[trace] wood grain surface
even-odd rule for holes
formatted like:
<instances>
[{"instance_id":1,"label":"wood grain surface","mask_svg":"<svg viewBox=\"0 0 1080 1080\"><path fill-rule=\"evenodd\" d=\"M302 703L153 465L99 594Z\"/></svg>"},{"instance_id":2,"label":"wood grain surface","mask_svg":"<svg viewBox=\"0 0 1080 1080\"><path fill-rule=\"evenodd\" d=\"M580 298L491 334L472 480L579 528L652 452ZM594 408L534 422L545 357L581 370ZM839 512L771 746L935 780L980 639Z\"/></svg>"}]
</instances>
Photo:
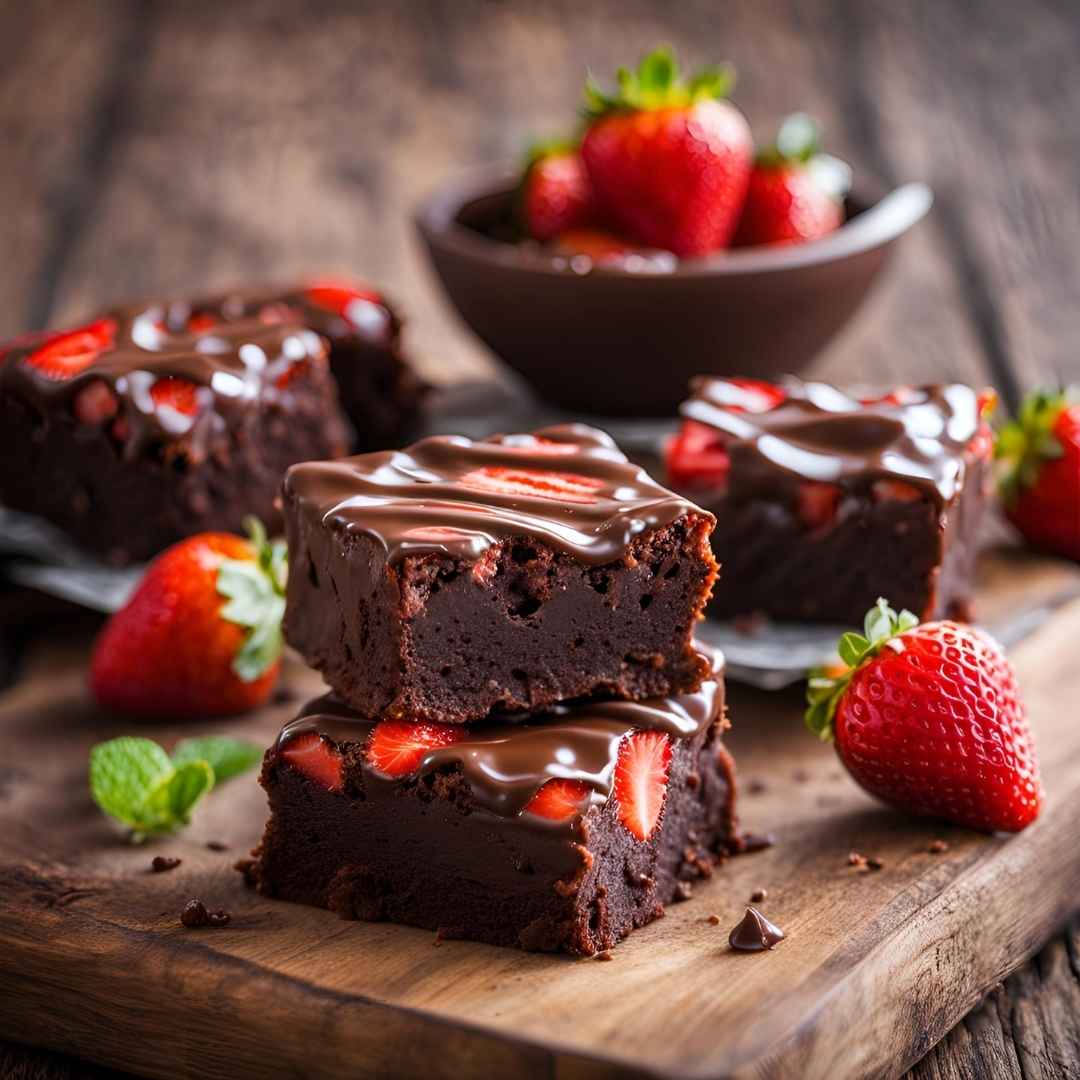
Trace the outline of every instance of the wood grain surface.
<instances>
[{"instance_id":1,"label":"wood grain surface","mask_svg":"<svg viewBox=\"0 0 1080 1080\"><path fill-rule=\"evenodd\" d=\"M729 57L741 68L737 99L760 131L795 107L820 116L833 149L882 182L925 178L938 195L934 213L904 243L890 275L857 321L818 362L817 373L838 379L952 377L995 382L1009 398L1033 382L1078 377L1080 203L1077 197L1080 18L1072 0L910 0L801 0L685 0L674 6L635 0L509 2L450 0L396 3L183 0L8 0L0 3L0 39L8 44L0 71L0 243L0 336L76 318L89 309L127 295L326 270L363 272L391 289L412 317L408 338L428 375L443 382L491 371L492 361L445 308L414 241L407 215L419 197L466 164L515 158L530 136L560 130L575 107L583 67L605 73L661 39L673 42L689 62ZM1055 940L916 1066L917 1076L1080 1076L1080 1042L1075 1029L1076 931ZM99 1075L88 1065L14 1050L0 1053L0 1077Z\"/></svg>"},{"instance_id":2,"label":"wood grain surface","mask_svg":"<svg viewBox=\"0 0 1080 1080\"><path fill-rule=\"evenodd\" d=\"M1080 808L1080 730L1059 703L1080 692L1074 645L1080 622L1080 573L1075 567L1009 554L990 558L984 570L983 614L999 627L1023 618L1024 608L1057 610L1014 650L1050 796L1040 822L1016 838L992 837L905 819L873 803L841 771L831 750L801 730L799 690L774 695L731 687L732 748L741 769L743 826L777 835L775 848L731 860L688 901L624 942L609 965L451 941L404 927L341 922L325 911L269 901L246 890L232 864L257 840L265 814L264 795L249 776L213 792L189 831L150 847L131 846L92 808L84 783L88 747L125 726L93 708L84 691L86 634L41 641L29 654L21 678L0 702L6 761L0 815L0 1031L149 1077L267 1075L289 1072L331 1076L508 1075L747 1077L895 1076L918 1059L986 993L1066 921L1080 886L1074 823ZM789 935L773 953L749 958L727 950L726 933L757 888L769 891L761 906ZM225 729L267 743L300 700L320 690L316 674L292 663L281 700ZM192 895L233 914L226 929L189 932L179 925L178 912ZM149 872L149 857L157 852L181 856L182 866L164 875ZM847 864L851 850L879 858L884 868L863 873ZM173 726L153 731L167 745L184 731ZM949 850L928 850L939 837Z\"/></svg>"}]
</instances>

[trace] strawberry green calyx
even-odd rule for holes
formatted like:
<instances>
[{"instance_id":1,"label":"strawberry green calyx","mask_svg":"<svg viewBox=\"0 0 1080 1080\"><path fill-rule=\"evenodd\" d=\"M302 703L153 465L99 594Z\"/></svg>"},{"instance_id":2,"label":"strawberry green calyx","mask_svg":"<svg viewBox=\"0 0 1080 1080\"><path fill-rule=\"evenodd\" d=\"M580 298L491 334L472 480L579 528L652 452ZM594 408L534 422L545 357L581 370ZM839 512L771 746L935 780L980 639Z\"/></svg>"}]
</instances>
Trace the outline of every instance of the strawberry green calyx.
<instances>
[{"instance_id":1,"label":"strawberry green calyx","mask_svg":"<svg viewBox=\"0 0 1080 1080\"><path fill-rule=\"evenodd\" d=\"M809 729L824 741L831 741L834 734L834 719L838 704L856 670L881 652L885 646L902 650L904 645L897 640L898 636L918 625L919 619L906 609L897 614L884 598L879 598L876 604L865 616L863 633L847 632L840 637L837 650L845 668L838 672L834 669L818 668L811 672L807 687L807 707L805 721Z\"/></svg>"},{"instance_id":2,"label":"strawberry green calyx","mask_svg":"<svg viewBox=\"0 0 1080 1080\"><path fill-rule=\"evenodd\" d=\"M580 147L579 142L569 138L559 138L555 138L536 140L529 145L525 153L523 169L523 174L527 174L535 165L547 158L577 153Z\"/></svg>"},{"instance_id":3,"label":"strawberry green calyx","mask_svg":"<svg viewBox=\"0 0 1080 1080\"><path fill-rule=\"evenodd\" d=\"M1070 390L1037 391L1029 395L1022 404L1017 418L1002 426L995 439L994 456L998 463L998 482L1002 498L1007 507L1014 505L1021 492L1036 483L1043 462L1064 456L1064 449L1054 434L1054 429L1063 410L1080 400L1080 390L1074 388Z\"/></svg>"},{"instance_id":4,"label":"strawberry green calyx","mask_svg":"<svg viewBox=\"0 0 1080 1080\"><path fill-rule=\"evenodd\" d=\"M724 98L732 91L735 80L735 69L728 64L710 66L703 69L687 81L681 78L677 61L671 47L665 45L657 48L641 60L636 71L621 67L616 74L617 92L607 93L590 76L586 79L584 112L587 119L594 120L614 112L645 111L673 107L686 107L700 101Z\"/></svg>"},{"instance_id":5,"label":"strawberry green calyx","mask_svg":"<svg viewBox=\"0 0 1080 1080\"><path fill-rule=\"evenodd\" d=\"M758 152L754 163L761 169L806 168L819 188L838 201L843 200L852 185L852 170L846 162L824 152L819 125L807 113L796 113L788 116L781 124L774 142Z\"/></svg>"},{"instance_id":6,"label":"strawberry green calyx","mask_svg":"<svg viewBox=\"0 0 1080 1080\"><path fill-rule=\"evenodd\" d=\"M247 634L233 661L233 670L244 682L252 682L265 673L280 657L283 645L281 625L285 606L285 587L287 576L287 549L284 540L270 541L261 522L249 516L244 523L255 553L254 560L224 559L219 566L217 576L217 592L227 599L220 612L221 617L246 629Z\"/></svg>"}]
</instances>

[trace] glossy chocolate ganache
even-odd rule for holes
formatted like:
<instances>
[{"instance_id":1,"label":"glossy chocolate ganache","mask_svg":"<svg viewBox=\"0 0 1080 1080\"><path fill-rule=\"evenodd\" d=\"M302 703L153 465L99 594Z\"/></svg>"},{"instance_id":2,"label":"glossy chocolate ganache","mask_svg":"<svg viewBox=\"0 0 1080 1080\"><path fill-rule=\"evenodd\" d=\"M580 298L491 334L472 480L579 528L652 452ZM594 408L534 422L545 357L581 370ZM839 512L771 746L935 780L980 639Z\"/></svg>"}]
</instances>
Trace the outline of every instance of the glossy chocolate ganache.
<instances>
[{"instance_id":1,"label":"glossy chocolate ganache","mask_svg":"<svg viewBox=\"0 0 1080 1080\"><path fill-rule=\"evenodd\" d=\"M619 746L626 735L636 730L658 730L676 740L691 740L714 722L724 722L723 656L717 651L698 645L711 666L711 675L695 693L638 701L602 701L560 705L525 722L492 721L463 728L458 742L428 751L409 780L446 767L460 767L478 804L500 816L517 817L547 779L560 778L583 781L592 793L582 807L582 813L591 805L602 805L610 796ZM283 726L275 747L278 752L296 737L313 732L343 748L365 743L376 722L364 718L329 694L310 702L297 718ZM364 762L365 775L385 779Z\"/></svg>"},{"instance_id":2,"label":"glossy chocolate ganache","mask_svg":"<svg viewBox=\"0 0 1080 1080\"><path fill-rule=\"evenodd\" d=\"M61 398L73 403L91 384L103 383L116 399L115 414L125 422L124 454L134 458L146 444L213 435L232 423L237 415L260 404L289 396L289 379L302 369L326 368L325 346L318 334L303 326L253 318L229 322L191 320L187 304L150 303L115 309L88 326L13 348L0 363L0 388L45 411L51 402ZM157 383L172 378L194 385L195 409L181 409L157 398ZM76 359L70 373L58 377L36 362L51 347ZM338 424L336 416L327 423Z\"/></svg>"},{"instance_id":3,"label":"glossy chocolate ganache","mask_svg":"<svg viewBox=\"0 0 1080 1080\"><path fill-rule=\"evenodd\" d=\"M337 527L371 536L383 545L392 564L409 555L435 553L468 560L477 560L493 545L504 540L531 536L594 566L619 559L637 534L668 526L688 513L712 520L710 514L653 481L644 470L629 462L606 433L581 424L547 427L531 434L499 435L477 442L460 436L428 437L401 451L374 453L331 462L304 463L289 469L284 483L286 496L297 500L313 525Z\"/></svg>"},{"instance_id":4,"label":"glossy chocolate ganache","mask_svg":"<svg viewBox=\"0 0 1080 1080\"><path fill-rule=\"evenodd\" d=\"M731 463L728 492L733 498L767 496L806 480L853 487L879 479L903 480L940 506L952 501L963 486L967 464L964 453L982 425L980 399L974 390L961 384L937 384L900 389L882 397L858 397L827 384L789 378L778 386L783 398L777 402L753 384L701 376L692 383L692 395L681 407L682 416L717 429L722 435Z\"/></svg>"}]
</instances>

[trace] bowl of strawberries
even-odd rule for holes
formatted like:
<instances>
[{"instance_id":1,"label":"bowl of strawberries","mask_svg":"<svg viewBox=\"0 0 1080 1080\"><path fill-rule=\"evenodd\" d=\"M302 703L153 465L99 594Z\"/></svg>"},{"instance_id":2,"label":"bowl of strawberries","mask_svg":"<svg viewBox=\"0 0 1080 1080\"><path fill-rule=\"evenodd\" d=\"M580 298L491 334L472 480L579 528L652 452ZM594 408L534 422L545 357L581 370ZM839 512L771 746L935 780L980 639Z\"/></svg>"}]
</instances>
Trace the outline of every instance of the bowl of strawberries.
<instances>
[{"instance_id":1,"label":"bowl of strawberries","mask_svg":"<svg viewBox=\"0 0 1080 1080\"><path fill-rule=\"evenodd\" d=\"M933 197L925 184L910 183L884 194L861 179L852 186L850 168L822 151L816 125L803 113L787 118L773 143L757 150L747 120L727 98L733 79L728 67L710 68L683 80L671 51L663 47L644 57L636 71L620 70L614 92L587 82L585 122L575 138L535 146L523 168L483 169L436 192L417 210L417 227L448 298L473 332L549 401L578 411L610 415L672 414L693 375L741 373L767 377L804 368L860 307L898 239L928 211Z\"/></svg>"}]
</instances>

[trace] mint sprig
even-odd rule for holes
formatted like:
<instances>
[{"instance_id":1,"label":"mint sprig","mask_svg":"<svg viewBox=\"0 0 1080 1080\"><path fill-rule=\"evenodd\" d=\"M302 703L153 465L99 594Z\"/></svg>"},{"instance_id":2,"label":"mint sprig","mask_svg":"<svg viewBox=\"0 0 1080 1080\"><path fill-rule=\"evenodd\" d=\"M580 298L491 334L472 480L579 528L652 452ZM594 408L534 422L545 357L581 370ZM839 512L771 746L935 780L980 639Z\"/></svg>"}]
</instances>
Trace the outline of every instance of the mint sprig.
<instances>
[{"instance_id":1,"label":"mint sprig","mask_svg":"<svg viewBox=\"0 0 1080 1080\"><path fill-rule=\"evenodd\" d=\"M181 740L171 757L158 743L146 738L125 736L99 744L91 750L89 765L89 784L92 797L102 811L131 830L133 841L170 833L189 824L194 807L216 784L251 768L261 758L261 751L253 744L225 737L211 737Z\"/></svg>"},{"instance_id":2,"label":"mint sprig","mask_svg":"<svg viewBox=\"0 0 1080 1080\"><path fill-rule=\"evenodd\" d=\"M605 91L590 75L586 78L584 116L591 121L613 112L645 111L669 107L687 107L699 101L723 98L731 92L735 81L735 69L729 64L707 66L686 81L682 79L676 58L670 46L662 45L643 57L635 72L622 66L616 73L617 90L612 93Z\"/></svg>"},{"instance_id":3,"label":"mint sprig","mask_svg":"<svg viewBox=\"0 0 1080 1080\"><path fill-rule=\"evenodd\" d=\"M862 634L846 631L839 640L837 650L845 669L837 673L825 668L816 668L810 674L807 687L807 707L805 721L809 730L825 741L831 741L834 734L834 719L837 706L856 670L867 661L878 655L886 645L902 649L902 644L896 641L898 636L918 625L919 619L906 609L897 614L883 597L879 599L866 615Z\"/></svg>"},{"instance_id":4,"label":"mint sprig","mask_svg":"<svg viewBox=\"0 0 1080 1080\"><path fill-rule=\"evenodd\" d=\"M222 618L246 628L247 634L233 661L233 670L244 682L251 682L263 675L280 657L283 645L281 625L285 607L285 586L287 578L287 549L284 540L269 541L264 526L255 517L248 517L244 523L256 556L254 561L246 559L225 559L219 565L217 575L217 592L228 600L220 612Z\"/></svg>"}]
</instances>

